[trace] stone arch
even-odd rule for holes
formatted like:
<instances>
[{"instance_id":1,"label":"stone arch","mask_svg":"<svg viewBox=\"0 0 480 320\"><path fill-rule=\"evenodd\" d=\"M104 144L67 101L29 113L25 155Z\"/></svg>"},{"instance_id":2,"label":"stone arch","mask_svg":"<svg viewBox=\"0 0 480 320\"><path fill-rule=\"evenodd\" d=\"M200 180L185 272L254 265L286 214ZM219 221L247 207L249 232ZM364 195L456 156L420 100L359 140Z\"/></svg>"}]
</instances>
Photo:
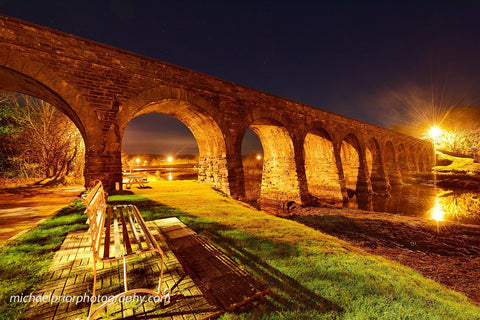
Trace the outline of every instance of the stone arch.
<instances>
[{"instance_id":1,"label":"stone arch","mask_svg":"<svg viewBox=\"0 0 480 320\"><path fill-rule=\"evenodd\" d=\"M363 162L361 154L361 148L359 140L354 133L349 133L341 140L340 147L340 161L342 169L345 186L350 198L356 192L358 191L358 184L362 181Z\"/></svg>"},{"instance_id":2,"label":"stone arch","mask_svg":"<svg viewBox=\"0 0 480 320\"><path fill-rule=\"evenodd\" d=\"M102 153L103 143L102 126L94 111L91 110L84 99L75 88L46 67L23 57L16 52L13 64L11 59L7 59L0 67L0 90L11 91L26 94L40 99L47 102L62 111L71 120L81 133L85 146L85 161L84 178L86 187L96 180L104 180L103 169L97 165ZM0 56L6 55L5 51L0 49Z\"/></svg>"},{"instance_id":3,"label":"stone arch","mask_svg":"<svg viewBox=\"0 0 480 320\"><path fill-rule=\"evenodd\" d=\"M243 135L248 127L252 129L259 138L261 142L264 154L263 164L262 181L260 196L260 201L276 203L289 201L302 202L298 177L296 168L294 143L290 132L285 125L278 121L269 117L270 118L261 118L253 120L245 129Z\"/></svg>"},{"instance_id":4,"label":"stone arch","mask_svg":"<svg viewBox=\"0 0 480 320\"><path fill-rule=\"evenodd\" d=\"M137 116L139 111L143 109L148 105L154 102L167 99L183 101L195 107L198 113L202 113L208 116L216 122L216 126L220 128L221 123L216 116L219 112L218 108L208 102L207 100L200 96L180 88L174 87L161 86L145 90L120 105L117 119L117 123L121 132L123 133L130 120L134 117Z\"/></svg>"},{"instance_id":5,"label":"stone arch","mask_svg":"<svg viewBox=\"0 0 480 320\"><path fill-rule=\"evenodd\" d=\"M303 145L304 149L305 171L307 183L307 188L310 195L322 200L343 200L339 174L336 161L334 146L330 135L325 129L319 127L310 131L306 134Z\"/></svg>"},{"instance_id":6,"label":"stone arch","mask_svg":"<svg viewBox=\"0 0 480 320\"><path fill-rule=\"evenodd\" d=\"M392 142L391 141L387 141L384 147L384 158L385 170L389 180L390 185L397 185L402 183L397 161L396 152Z\"/></svg>"},{"instance_id":7,"label":"stone arch","mask_svg":"<svg viewBox=\"0 0 480 320\"><path fill-rule=\"evenodd\" d=\"M160 90L158 91L151 91L139 96L125 104L124 108L125 112L121 115L118 133L122 138L126 128L131 119L139 115L150 113L163 113L174 117L186 125L191 131L197 142L199 150L199 180L205 182L230 195L226 155L226 145L223 132L215 119L203 108L190 102L197 99L192 99L187 95L169 94L165 94L165 91ZM182 96L185 100L177 97Z\"/></svg>"},{"instance_id":8,"label":"stone arch","mask_svg":"<svg viewBox=\"0 0 480 320\"><path fill-rule=\"evenodd\" d=\"M101 124L96 114L92 109L87 107L88 103L80 92L65 79L60 77L56 73L46 66L22 55L19 51L9 49L5 47L0 48L0 87L2 90L13 91L33 96L43 100L58 108L70 118L80 131L84 139L87 150L90 145L102 143L102 135L98 133L101 129Z\"/></svg>"},{"instance_id":9,"label":"stone arch","mask_svg":"<svg viewBox=\"0 0 480 320\"><path fill-rule=\"evenodd\" d=\"M377 140L373 137L368 140L366 147L366 159L367 175L370 179L372 186L372 188L375 192L387 190L389 187L384 168L380 146Z\"/></svg>"}]
</instances>

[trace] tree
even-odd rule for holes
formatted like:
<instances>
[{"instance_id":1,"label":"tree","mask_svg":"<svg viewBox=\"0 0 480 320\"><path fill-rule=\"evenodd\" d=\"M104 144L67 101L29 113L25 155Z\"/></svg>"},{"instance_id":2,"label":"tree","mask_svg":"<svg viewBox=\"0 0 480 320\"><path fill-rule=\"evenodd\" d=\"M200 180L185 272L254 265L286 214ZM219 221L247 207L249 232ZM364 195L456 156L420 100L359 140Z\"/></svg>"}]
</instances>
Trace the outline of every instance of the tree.
<instances>
[{"instance_id":1,"label":"tree","mask_svg":"<svg viewBox=\"0 0 480 320\"><path fill-rule=\"evenodd\" d=\"M10 159L10 163L20 160L24 168L22 171L22 175L50 178L57 180L62 177L72 175L81 176L83 171L84 143L79 131L68 117L46 102L26 95L15 95L13 99L0 100L3 117L3 134L2 143L4 155Z\"/></svg>"}]
</instances>

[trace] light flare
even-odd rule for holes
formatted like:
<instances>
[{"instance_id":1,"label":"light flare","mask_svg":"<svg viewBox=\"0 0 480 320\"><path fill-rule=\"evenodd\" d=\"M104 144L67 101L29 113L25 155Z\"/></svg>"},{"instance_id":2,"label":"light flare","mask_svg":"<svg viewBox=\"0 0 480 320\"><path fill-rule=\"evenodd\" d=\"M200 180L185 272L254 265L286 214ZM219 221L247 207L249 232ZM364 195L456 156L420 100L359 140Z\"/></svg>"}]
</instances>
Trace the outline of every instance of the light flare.
<instances>
[{"instance_id":1,"label":"light flare","mask_svg":"<svg viewBox=\"0 0 480 320\"><path fill-rule=\"evenodd\" d=\"M428 133L431 138L436 139L441 136L442 132L442 130L439 126L435 125L429 129Z\"/></svg>"},{"instance_id":2,"label":"light flare","mask_svg":"<svg viewBox=\"0 0 480 320\"><path fill-rule=\"evenodd\" d=\"M432 209L431 212L431 218L437 221L444 221L445 212L443 209L443 207L438 197L435 200L435 205Z\"/></svg>"}]
</instances>

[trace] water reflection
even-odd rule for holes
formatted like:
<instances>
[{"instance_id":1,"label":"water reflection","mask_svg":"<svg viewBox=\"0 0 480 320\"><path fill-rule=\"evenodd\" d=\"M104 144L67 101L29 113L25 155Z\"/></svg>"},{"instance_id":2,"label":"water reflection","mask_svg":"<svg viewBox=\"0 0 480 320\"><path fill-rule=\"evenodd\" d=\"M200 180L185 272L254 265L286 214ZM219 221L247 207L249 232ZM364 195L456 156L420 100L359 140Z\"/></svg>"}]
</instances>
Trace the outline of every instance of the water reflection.
<instances>
[{"instance_id":1,"label":"water reflection","mask_svg":"<svg viewBox=\"0 0 480 320\"><path fill-rule=\"evenodd\" d=\"M437 221L442 221L444 220L445 212L441 203L439 200L438 194L435 199L435 203L434 207L431 210L431 218Z\"/></svg>"},{"instance_id":2,"label":"water reflection","mask_svg":"<svg viewBox=\"0 0 480 320\"><path fill-rule=\"evenodd\" d=\"M480 224L480 193L470 192L447 191L440 188L436 188L426 185L404 185L393 188L390 197L373 195L366 195L354 196L345 206L372 211L385 212L422 217L439 221L456 221L464 223Z\"/></svg>"},{"instance_id":3,"label":"water reflection","mask_svg":"<svg viewBox=\"0 0 480 320\"><path fill-rule=\"evenodd\" d=\"M438 211L443 213L443 216L445 220L462 222L467 223L480 224L480 200L479 193L471 192L459 192L445 191L441 190L437 195L436 202L438 202Z\"/></svg>"},{"instance_id":4,"label":"water reflection","mask_svg":"<svg viewBox=\"0 0 480 320\"><path fill-rule=\"evenodd\" d=\"M191 170L181 169L183 170L175 169L164 169L161 171L157 171L153 174L159 178L159 179L172 181L173 180L197 180L198 178L198 174L195 170Z\"/></svg>"}]
</instances>

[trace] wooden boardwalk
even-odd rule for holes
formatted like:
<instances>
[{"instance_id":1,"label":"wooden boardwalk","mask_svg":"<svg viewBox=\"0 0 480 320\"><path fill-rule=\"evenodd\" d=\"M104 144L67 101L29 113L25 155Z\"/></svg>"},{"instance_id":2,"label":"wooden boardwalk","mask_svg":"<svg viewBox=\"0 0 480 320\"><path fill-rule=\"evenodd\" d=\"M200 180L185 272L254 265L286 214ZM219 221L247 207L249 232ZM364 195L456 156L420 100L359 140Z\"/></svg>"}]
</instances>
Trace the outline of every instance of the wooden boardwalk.
<instances>
[{"instance_id":1,"label":"wooden boardwalk","mask_svg":"<svg viewBox=\"0 0 480 320\"><path fill-rule=\"evenodd\" d=\"M263 295L267 292L266 287L254 278L218 249L175 218L169 218L147 222L149 227L165 254L166 269L164 275L164 282L171 291L171 303L162 303L146 302L142 304L119 302L108 307L102 317L110 319L208 319L235 308ZM48 282L34 294L36 299L51 296L61 300L54 303L36 302L31 303L23 319L85 319L91 303L83 301L78 303L73 297L85 297L92 293L93 277L92 255L89 234L85 231L69 233L60 249L56 254L48 275ZM127 270L129 277L129 288L140 287L155 288L160 270L160 260L157 255L149 254L127 260ZM112 295L121 292L123 267L122 261L98 263L97 294L104 296Z\"/></svg>"}]
</instances>

